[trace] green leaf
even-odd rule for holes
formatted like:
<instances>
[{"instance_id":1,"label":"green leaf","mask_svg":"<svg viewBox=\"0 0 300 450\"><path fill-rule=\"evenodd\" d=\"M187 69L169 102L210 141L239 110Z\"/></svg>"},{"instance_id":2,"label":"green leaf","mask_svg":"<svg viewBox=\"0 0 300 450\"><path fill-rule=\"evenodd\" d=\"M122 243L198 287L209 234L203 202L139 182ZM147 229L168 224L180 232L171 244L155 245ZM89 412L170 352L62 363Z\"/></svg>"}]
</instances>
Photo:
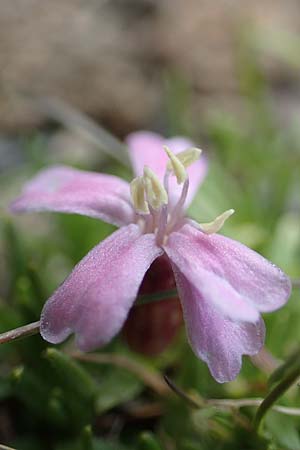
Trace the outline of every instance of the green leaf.
<instances>
[{"instance_id":1,"label":"green leaf","mask_svg":"<svg viewBox=\"0 0 300 450\"><path fill-rule=\"evenodd\" d=\"M300 450L300 441L298 429L298 424L293 418L285 416L273 411L268 414L268 416L266 419L266 425L268 429L272 434L273 439L274 439L282 446L286 449L291 450Z\"/></svg>"},{"instance_id":2,"label":"green leaf","mask_svg":"<svg viewBox=\"0 0 300 450\"><path fill-rule=\"evenodd\" d=\"M78 400L89 402L95 395L98 389L97 383L95 381L90 375L82 366L67 355L53 348L48 348L45 353L46 359L50 362L54 369L61 386L68 392L77 397Z\"/></svg>"},{"instance_id":3,"label":"green leaf","mask_svg":"<svg viewBox=\"0 0 300 450\"><path fill-rule=\"evenodd\" d=\"M136 397L143 389L143 383L130 373L124 370L112 369L99 383L99 388L96 401L96 412L99 414L112 408L118 405L126 402Z\"/></svg>"}]
</instances>

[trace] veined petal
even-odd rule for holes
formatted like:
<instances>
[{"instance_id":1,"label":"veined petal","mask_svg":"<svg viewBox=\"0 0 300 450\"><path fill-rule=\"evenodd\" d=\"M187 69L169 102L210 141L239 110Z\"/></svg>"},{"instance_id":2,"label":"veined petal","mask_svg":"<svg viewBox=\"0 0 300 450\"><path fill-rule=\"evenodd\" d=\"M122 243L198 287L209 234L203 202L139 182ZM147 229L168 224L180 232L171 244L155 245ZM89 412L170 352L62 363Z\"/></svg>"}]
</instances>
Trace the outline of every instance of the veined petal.
<instances>
[{"instance_id":1,"label":"veined petal","mask_svg":"<svg viewBox=\"0 0 300 450\"><path fill-rule=\"evenodd\" d=\"M277 309L284 305L290 296L291 286L289 278L276 266L264 258L259 254L240 243L224 236L215 234L207 235L193 228L191 225L187 224L178 232L174 233L169 237L168 244L176 254L180 255L180 268L188 277L189 271L204 270L212 274L218 282L226 282L245 300L249 302L257 309L261 312L269 312Z\"/></svg>"},{"instance_id":2,"label":"veined petal","mask_svg":"<svg viewBox=\"0 0 300 450\"><path fill-rule=\"evenodd\" d=\"M129 184L123 180L115 176L78 170L71 167L60 166L47 169L42 171L33 178L30 182L25 185L22 195L13 202L10 209L14 212L51 211L69 213L73 213L98 218L118 226L126 225L132 222L134 217L134 211L130 201Z\"/></svg>"},{"instance_id":3,"label":"veined petal","mask_svg":"<svg viewBox=\"0 0 300 450\"><path fill-rule=\"evenodd\" d=\"M173 263L173 268L175 275L177 286L182 304L187 333L191 346L195 354L201 359L207 363L213 377L220 383L231 381L237 376L241 368L242 360L242 355L253 355L258 353L263 346L265 334L265 329L263 321L259 318L256 323L243 323L230 320L224 317L221 311L208 301L196 287L188 281L179 268Z\"/></svg>"},{"instance_id":4,"label":"veined petal","mask_svg":"<svg viewBox=\"0 0 300 450\"><path fill-rule=\"evenodd\" d=\"M142 234L137 225L132 224L117 231L98 245L76 266L71 274L46 303L41 316L41 333L44 339L52 343L59 343L66 339L73 331L76 335L76 343L80 349L86 351L94 349L106 343L119 332L137 295L139 287L147 270L155 259L162 254L162 250L156 246L154 234Z\"/></svg>"},{"instance_id":5,"label":"veined petal","mask_svg":"<svg viewBox=\"0 0 300 450\"><path fill-rule=\"evenodd\" d=\"M126 140L129 148L129 152L135 174L139 176L143 174L143 169L145 165L149 166L159 177L162 181L169 160L163 148L164 144L175 154L194 146L193 142L183 137L175 137L170 139L166 139L156 133L141 131L130 134ZM186 207L190 204L205 176L207 171L207 161L203 155L200 159L186 169L189 176L189 190L186 202ZM169 195L172 205L177 202L181 193L182 187L178 185L175 177L171 177L169 187Z\"/></svg>"},{"instance_id":6,"label":"veined petal","mask_svg":"<svg viewBox=\"0 0 300 450\"><path fill-rule=\"evenodd\" d=\"M175 232L170 237L165 250L171 261L181 272L192 286L200 292L201 297L221 314L225 317L234 321L254 323L259 320L259 312L251 302L239 294L230 284L226 279L219 277L212 272L204 269L200 263L201 256L196 257L189 254L190 249L183 240L174 238Z\"/></svg>"}]
</instances>

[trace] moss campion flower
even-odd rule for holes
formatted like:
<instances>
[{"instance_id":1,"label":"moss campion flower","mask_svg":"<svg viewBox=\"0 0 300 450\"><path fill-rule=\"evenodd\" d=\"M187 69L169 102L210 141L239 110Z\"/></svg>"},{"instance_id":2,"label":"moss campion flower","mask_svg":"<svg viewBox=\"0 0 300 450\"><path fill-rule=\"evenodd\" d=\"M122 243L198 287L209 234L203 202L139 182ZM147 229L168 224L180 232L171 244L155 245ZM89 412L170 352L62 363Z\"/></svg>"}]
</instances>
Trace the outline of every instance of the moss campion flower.
<instances>
[{"instance_id":1,"label":"moss campion flower","mask_svg":"<svg viewBox=\"0 0 300 450\"><path fill-rule=\"evenodd\" d=\"M257 253L229 238L216 234L234 210L229 210L210 223L198 224L184 216L184 208L191 200L206 172L206 160L199 158L200 150L191 147L191 142L181 138L166 140L152 133L141 132L130 135L127 141L134 170L137 176L130 184L114 176L86 172L66 167L55 167L41 172L25 187L23 193L11 206L14 212L41 211L53 211L82 214L101 219L122 227L92 249L46 303L41 314L41 334L45 340L55 344L64 341L71 333L75 333L77 346L85 352L106 344L120 331L137 296L141 284L147 271L154 261L164 255L171 262L183 311L189 341L196 355L207 363L214 378L220 382L233 380L241 368L242 355L255 355L261 348L264 341L265 328L259 313L274 311L286 302L290 294L290 281L284 273Z\"/></svg>"}]
</instances>

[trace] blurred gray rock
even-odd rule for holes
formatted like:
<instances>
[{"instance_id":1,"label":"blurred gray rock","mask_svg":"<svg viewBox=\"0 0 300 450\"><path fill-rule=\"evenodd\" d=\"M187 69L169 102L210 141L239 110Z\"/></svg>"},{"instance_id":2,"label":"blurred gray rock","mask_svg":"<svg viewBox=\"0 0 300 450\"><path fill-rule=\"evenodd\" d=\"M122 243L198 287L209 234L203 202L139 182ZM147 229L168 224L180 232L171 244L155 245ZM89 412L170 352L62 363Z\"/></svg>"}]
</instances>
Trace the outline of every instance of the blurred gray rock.
<instances>
[{"instance_id":1,"label":"blurred gray rock","mask_svg":"<svg viewBox=\"0 0 300 450\"><path fill-rule=\"evenodd\" d=\"M164 74L165 69L179 71L192 88L194 109L200 113L212 103L235 108L236 94L239 88L239 70L237 60L238 37L250 24L258 28L263 41L270 32L285 31L298 33L300 26L300 5L298 0L252 0L222 0L215 2L208 0L12 0L0 2L0 130L17 130L35 126L41 123L43 116L32 104L30 98L43 95L59 97L81 110L89 113L107 123L113 123L114 129L125 132L133 127L140 127L157 117L163 106ZM288 72L290 77L291 67L269 54L263 52L262 64L269 80L283 80ZM298 76L295 70L291 78Z\"/></svg>"},{"instance_id":2,"label":"blurred gray rock","mask_svg":"<svg viewBox=\"0 0 300 450\"><path fill-rule=\"evenodd\" d=\"M13 129L21 127L30 127L40 122L40 113L33 109L27 96L52 95L66 100L81 110L118 122L130 124L138 122L154 110L158 99L158 93L155 81L155 72L148 49L148 39L149 13L145 22L143 4L147 10L147 3L143 0L139 2L88 0L12 0L0 3L0 125L2 129ZM131 2L135 4L131 11Z\"/></svg>"}]
</instances>

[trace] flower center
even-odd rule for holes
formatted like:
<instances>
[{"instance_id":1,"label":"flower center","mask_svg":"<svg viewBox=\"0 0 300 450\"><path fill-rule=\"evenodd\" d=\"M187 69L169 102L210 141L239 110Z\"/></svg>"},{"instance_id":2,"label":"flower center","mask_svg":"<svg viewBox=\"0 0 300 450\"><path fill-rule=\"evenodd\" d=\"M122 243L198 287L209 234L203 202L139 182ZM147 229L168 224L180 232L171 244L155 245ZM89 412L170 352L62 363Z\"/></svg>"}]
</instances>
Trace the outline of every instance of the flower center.
<instances>
[{"instance_id":1,"label":"flower center","mask_svg":"<svg viewBox=\"0 0 300 450\"><path fill-rule=\"evenodd\" d=\"M206 234L210 234L217 233L223 226L226 220L234 213L233 209L227 210L211 222L205 223L200 223L188 218L184 218L184 205L187 197L189 186L189 177L186 168L198 160L201 154L201 150L196 148L191 148L179 153L175 155L166 145L164 148L169 158L166 168L163 183L161 182L159 178L149 167L145 166L143 176L137 177L130 184L132 202L137 214L137 224L139 224L144 233L154 233L156 236L156 241L158 245L165 244L171 232L174 231L187 223ZM175 205L169 200L169 182L170 176L175 176L178 184L182 186L181 192Z\"/></svg>"},{"instance_id":2,"label":"flower center","mask_svg":"<svg viewBox=\"0 0 300 450\"><path fill-rule=\"evenodd\" d=\"M169 158L166 168L163 183L159 178L149 167L145 166L143 175L134 179L131 183L131 195L133 204L138 216L137 222L142 226L145 233L153 232L156 236L157 244L160 245L164 243L168 236L178 225L183 217L184 204L186 200L189 186L189 177L186 168L196 161L200 156L201 150L194 148L188 149L176 155L167 147L164 148ZM182 186L180 197L175 205L172 205L169 199L169 180L171 176L175 176L178 184Z\"/></svg>"}]
</instances>

